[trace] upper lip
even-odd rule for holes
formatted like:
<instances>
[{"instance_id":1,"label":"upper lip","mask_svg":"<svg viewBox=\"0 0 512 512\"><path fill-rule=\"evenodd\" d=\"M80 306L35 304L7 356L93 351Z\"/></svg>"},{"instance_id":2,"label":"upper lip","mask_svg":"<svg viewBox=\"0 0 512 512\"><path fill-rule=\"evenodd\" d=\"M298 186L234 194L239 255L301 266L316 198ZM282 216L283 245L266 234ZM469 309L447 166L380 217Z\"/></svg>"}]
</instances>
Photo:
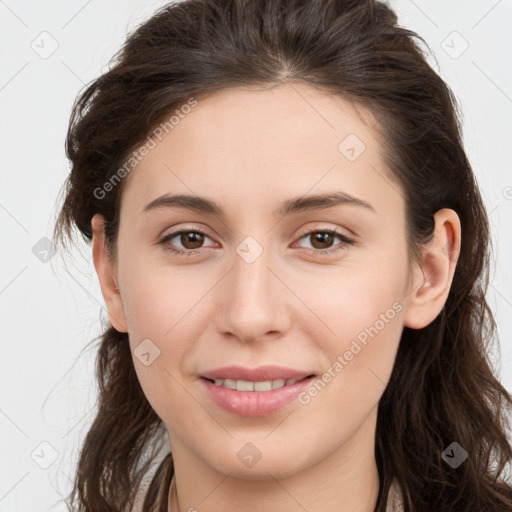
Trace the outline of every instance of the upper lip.
<instances>
[{"instance_id":1,"label":"upper lip","mask_svg":"<svg viewBox=\"0 0 512 512\"><path fill-rule=\"evenodd\" d=\"M312 372L302 371L290 368L271 365L267 365L254 368L247 368L239 366L232 366L219 368L201 373L201 377L213 380L218 379L226 379L252 381L252 382L282 379L301 379L314 374Z\"/></svg>"}]
</instances>

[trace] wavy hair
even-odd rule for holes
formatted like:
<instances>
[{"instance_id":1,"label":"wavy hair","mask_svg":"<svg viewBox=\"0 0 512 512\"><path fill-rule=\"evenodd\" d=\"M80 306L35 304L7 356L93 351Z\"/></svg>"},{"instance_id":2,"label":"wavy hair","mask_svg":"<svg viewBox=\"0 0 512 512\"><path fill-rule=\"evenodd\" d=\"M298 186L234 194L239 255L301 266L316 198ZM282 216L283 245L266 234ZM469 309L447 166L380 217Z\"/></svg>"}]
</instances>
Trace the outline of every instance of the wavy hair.
<instances>
[{"instance_id":1,"label":"wavy hair","mask_svg":"<svg viewBox=\"0 0 512 512\"><path fill-rule=\"evenodd\" d=\"M395 477L404 494L404 511L512 511L512 488L505 471L512 458L512 448L507 438L512 399L495 374L489 358L490 344L497 341L495 320L485 298L488 285L491 244L486 210L462 143L461 113L453 92L426 61L428 44L414 32L399 26L395 12L384 2L369 0L186 0L163 7L131 33L104 73L81 91L73 106L65 147L72 168L61 191L63 199L54 230L54 240L65 248L76 227L90 239L92 218L97 212L106 219L105 231L110 257L115 261L120 201L128 176L106 192L105 183L114 177L155 126L192 97L200 99L223 88L252 85L271 85L300 82L330 91L370 110L378 121L376 128L383 136L384 161L403 188L406 206L407 240L412 262L433 234L435 212L444 207L456 210L462 227L461 252L447 300L439 316L422 330L404 328L390 379L378 405L375 454L381 485L375 512L384 511L391 480ZM86 512L118 512L130 510L156 456L153 448L164 433L163 424L146 399L136 376L127 336L110 326L100 338L97 360L99 399L96 415L82 445L68 507ZM174 470L170 452L159 464L144 492L143 512L166 511L169 486ZM466 461L455 470L442 459L442 451L455 441L469 453Z\"/></svg>"}]
</instances>

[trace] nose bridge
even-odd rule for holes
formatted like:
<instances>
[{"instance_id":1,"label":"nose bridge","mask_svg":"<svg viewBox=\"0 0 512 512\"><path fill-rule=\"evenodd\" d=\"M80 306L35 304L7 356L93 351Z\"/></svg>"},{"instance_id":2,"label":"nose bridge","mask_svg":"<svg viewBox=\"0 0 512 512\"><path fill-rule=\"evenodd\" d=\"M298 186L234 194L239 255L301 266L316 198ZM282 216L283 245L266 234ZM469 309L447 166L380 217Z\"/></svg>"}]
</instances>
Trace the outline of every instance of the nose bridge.
<instances>
[{"instance_id":1,"label":"nose bridge","mask_svg":"<svg viewBox=\"0 0 512 512\"><path fill-rule=\"evenodd\" d=\"M247 236L235 249L235 253L233 257L233 266L223 289L224 298L221 302L223 323L219 327L245 340L255 339L270 331L282 330L284 326L280 322L283 318L284 309L283 300L283 284L275 275L273 254L269 246L259 242L253 236ZM270 236L264 240L270 240Z\"/></svg>"}]
</instances>

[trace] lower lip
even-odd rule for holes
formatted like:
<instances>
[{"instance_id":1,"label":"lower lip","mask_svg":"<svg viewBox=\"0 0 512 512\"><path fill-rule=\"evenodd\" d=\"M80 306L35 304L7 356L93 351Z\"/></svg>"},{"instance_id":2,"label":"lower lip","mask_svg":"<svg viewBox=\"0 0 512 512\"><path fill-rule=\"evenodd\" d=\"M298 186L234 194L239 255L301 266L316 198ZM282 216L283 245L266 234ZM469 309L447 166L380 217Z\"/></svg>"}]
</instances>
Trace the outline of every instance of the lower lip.
<instances>
[{"instance_id":1,"label":"lower lip","mask_svg":"<svg viewBox=\"0 0 512 512\"><path fill-rule=\"evenodd\" d=\"M239 391L216 385L205 378L200 378L207 392L214 402L226 411L242 416L251 417L265 416L277 412L293 401L302 390L310 384L315 377L313 376L302 380L292 385L269 391Z\"/></svg>"}]
</instances>

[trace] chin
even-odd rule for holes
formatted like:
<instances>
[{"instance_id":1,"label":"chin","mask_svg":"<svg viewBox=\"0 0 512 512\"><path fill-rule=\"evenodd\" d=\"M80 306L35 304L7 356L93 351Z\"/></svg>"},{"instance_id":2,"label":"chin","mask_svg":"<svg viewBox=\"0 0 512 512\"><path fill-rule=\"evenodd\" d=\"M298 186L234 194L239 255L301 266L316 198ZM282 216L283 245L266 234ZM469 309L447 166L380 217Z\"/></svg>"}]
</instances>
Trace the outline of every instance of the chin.
<instances>
[{"instance_id":1,"label":"chin","mask_svg":"<svg viewBox=\"0 0 512 512\"><path fill-rule=\"evenodd\" d=\"M265 455L265 451L270 449L262 450L260 458L251 464L251 462L244 463L244 451L239 455L239 447L230 456L224 452L221 458L214 460L212 466L216 471L244 480L268 480L272 478L279 479L290 477L302 470L302 464L298 464L297 458L296 454L290 454L285 452L277 453L274 449L271 456ZM250 453L250 449L246 449L246 453ZM290 462L290 459L294 461L293 466Z\"/></svg>"}]
</instances>

